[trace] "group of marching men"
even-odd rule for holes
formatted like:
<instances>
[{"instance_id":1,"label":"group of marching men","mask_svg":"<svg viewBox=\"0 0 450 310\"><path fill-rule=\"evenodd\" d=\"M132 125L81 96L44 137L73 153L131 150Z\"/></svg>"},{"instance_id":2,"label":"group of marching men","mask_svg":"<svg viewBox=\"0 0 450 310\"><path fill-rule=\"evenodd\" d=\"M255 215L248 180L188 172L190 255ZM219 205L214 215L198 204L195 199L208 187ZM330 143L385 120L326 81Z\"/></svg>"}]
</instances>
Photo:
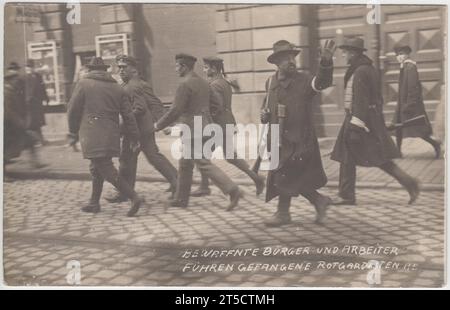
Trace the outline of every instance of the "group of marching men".
<instances>
[{"instance_id":1,"label":"group of marching men","mask_svg":"<svg viewBox=\"0 0 450 310\"><path fill-rule=\"evenodd\" d=\"M316 75L298 71L295 57L301 52L286 40L277 41L267 61L277 66L277 71L266 81L266 97L261 116L261 123L282 125L279 132L279 166L268 172L267 181L238 156L227 160L244 172L254 181L258 195L266 189L266 203L278 196L277 212L264 223L273 227L291 223L289 210L292 197L303 196L316 208L316 223L323 223L329 205L355 205L356 166L378 167L396 179L409 193L411 205L418 198L419 183L397 166L392 159L401 157L400 147L403 135L421 137L433 145L437 158L440 154L440 143L431 137L431 127L425 112L416 65L409 57L412 49L408 46L396 46L395 51L401 65L398 105L393 126L397 131L397 146L392 140L385 125L382 109L383 101L379 88L379 76L371 60L365 54L364 41L359 38L349 38L339 47L349 66L345 76L345 119L330 157L340 163L339 199L332 199L318 192L327 182L312 118L313 96L332 84L333 70L333 56L337 47L333 40L327 40L320 50L320 61ZM192 156L182 156L177 170L159 150L155 138L155 132L162 131L167 132L169 127L177 122L190 128L192 135L182 140L183 146L202 144L209 138L195 132L194 119L201 119L203 126L213 123L220 125L224 133L222 148L226 154L227 144L225 125L236 123L231 110L231 101L234 85L225 77L223 60L216 57L202 58L207 81L193 71L197 60L193 55L179 54L175 56L175 70L181 79L173 102L167 112L148 83L139 78L138 61L130 56L118 56L116 60L122 84L118 84L108 71L108 67L100 57L94 57L86 66L88 71L76 85L68 105L69 136L72 145L79 140L85 158L90 160L90 170L92 177L92 193L88 204L81 209L85 212L96 213L100 211L100 200L104 180L114 185L118 192L106 199L112 203L132 200L127 216L135 216L145 200L134 191L138 156L141 151L150 164L169 181L170 203L172 207L187 208L190 196L210 195L209 178L229 198L228 211L234 210L243 196L242 190L218 167L202 154L195 157L196 147L191 147ZM423 114L424 122L404 130L396 125ZM191 192L194 165L198 168L202 177L200 187ZM119 157L120 166L117 171L112 162L112 157Z\"/></svg>"}]
</instances>

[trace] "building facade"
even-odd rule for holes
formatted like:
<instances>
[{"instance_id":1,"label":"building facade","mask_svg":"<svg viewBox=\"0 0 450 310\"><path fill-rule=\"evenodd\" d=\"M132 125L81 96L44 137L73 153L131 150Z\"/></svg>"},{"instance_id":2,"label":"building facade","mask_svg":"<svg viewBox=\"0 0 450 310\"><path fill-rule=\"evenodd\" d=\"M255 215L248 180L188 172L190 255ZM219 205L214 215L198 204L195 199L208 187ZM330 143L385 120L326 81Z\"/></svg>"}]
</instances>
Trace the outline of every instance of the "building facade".
<instances>
[{"instance_id":1,"label":"building facade","mask_svg":"<svg viewBox=\"0 0 450 310\"><path fill-rule=\"evenodd\" d=\"M265 60L271 52L273 42L282 39L289 40L302 50L298 58L299 70L316 71L319 45L327 39L333 39L340 43L347 36L359 36L364 38L369 56L373 59L383 78L380 87L384 95L386 119L390 121L397 96L397 84L399 69L392 49L396 43L407 43L413 48L413 57L418 63L426 107L431 120L435 120L435 111L445 107L445 68L446 6L384 6L379 7L363 5L297 5L153 4L129 4L82 4L78 7L64 4L39 4L40 20L25 24L17 20L20 8L15 4L6 4L5 9L5 64L13 60L24 64L25 58L35 58L48 73L48 83L54 98L47 110L47 132L64 133L65 125L61 117L80 68L93 55L101 56L110 61L119 53L131 54L140 59L141 75L152 84L157 95L165 102L171 104L178 81L174 69L174 55L180 52L191 53L199 58L210 55L217 55L225 59L225 69L229 76L239 82L242 90L233 96L233 109L240 123L259 122L259 110L263 100L265 81L276 68ZM343 77L346 66L337 50L333 85L318 97L315 113L318 136L336 136L343 117ZM201 73L201 61L196 65L196 70ZM438 117L444 118L443 113L439 113L436 122L441 122Z\"/></svg>"}]
</instances>

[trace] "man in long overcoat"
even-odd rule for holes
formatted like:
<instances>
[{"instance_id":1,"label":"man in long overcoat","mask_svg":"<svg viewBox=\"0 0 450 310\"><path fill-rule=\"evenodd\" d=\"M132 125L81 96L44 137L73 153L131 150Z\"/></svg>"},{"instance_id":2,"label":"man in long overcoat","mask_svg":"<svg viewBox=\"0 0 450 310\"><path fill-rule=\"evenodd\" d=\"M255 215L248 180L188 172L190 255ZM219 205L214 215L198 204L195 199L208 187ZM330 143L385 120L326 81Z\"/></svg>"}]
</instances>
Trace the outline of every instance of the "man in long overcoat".
<instances>
[{"instance_id":1,"label":"man in long overcoat","mask_svg":"<svg viewBox=\"0 0 450 310\"><path fill-rule=\"evenodd\" d=\"M356 166L373 167L378 167L393 177L406 188L410 196L409 203L413 203L419 194L419 190L417 181L400 169L391 159L400 157L399 152L387 131L382 110L382 98L379 87L379 77L369 58L364 53L364 41L360 38L349 38L340 47L347 62L350 66L347 70L344 77L345 91L345 119L337 138L332 154L331 159L340 162L339 193L340 200L335 201L334 205L356 205L355 187L356 181Z\"/></svg>"},{"instance_id":2,"label":"man in long overcoat","mask_svg":"<svg viewBox=\"0 0 450 310\"><path fill-rule=\"evenodd\" d=\"M28 129L35 133L37 137L40 141L42 145L48 144L47 143L42 134L41 127L46 124L45 119L44 111L42 103L45 101L48 103L49 99L47 95L45 84L42 77L39 73L35 71L35 65L33 60L29 59L26 64L25 71L26 73L24 77L26 93L26 101L28 113Z\"/></svg>"},{"instance_id":3,"label":"man in long overcoat","mask_svg":"<svg viewBox=\"0 0 450 310\"><path fill-rule=\"evenodd\" d=\"M93 178L91 198L87 206L83 207L81 211L95 213L100 211L99 201L101 196L104 180L108 181L131 200L132 206L127 215L134 216L138 211L143 200L124 179L120 177L112 162L112 157L118 157L120 152L120 138L119 115L122 117L126 134L131 142L131 147L136 151L139 146L138 141L139 137L138 128L126 93L106 70L109 66L104 64L103 59L99 57L94 57L86 66L90 71L77 84L68 105L69 132L75 139L79 135L83 156L90 161L90 171Z\"/></svg>"},{"instance_id":4,"label":"man in long overcoat","mask_svg":"<svg viewBox=\"0 0 450 310\"><path fill-rule=\"evenodd\" d=\"M137 60L131 56L119 55L116 59L119 70L119 74L123 82L122 87L128 95L137 123L139 130L140 149L150 164L168 180L170 184L170 190L173 194L176 188L177 174L177 170L165 156L160 152L156 143L154 128L154 124L164 113L164 107L161 101L155 95L150 85L139 77L137 66ZM119 159L120 165L119 170L119 174L134 188L136 178L138 157L140 152L132 152L130 145L130 140L125 136L122 141L121 155ZM125 201L126 197L122 193L117 193L114 196L106 199L111 202L118 202Z\"/></svg>"},{"instance_id":5,"label":"man in long overcoat","mask_svg":"<svg viewBox=\"0 0 450 310\"><path fill-rule=\"evenodd\" d=\"M435 151L436 158L439 158L441 151L441 143L432 137L432 128L425 110L422 94L422 87L420 82L416 63L410 58L411 48L407 45L397 45L394 49L398 60L400 64L400 69L398 93L398 100L394 117L394 123L401 123L405 121L421 115L425 115L425 121L424 123L404 128L396 128L396 135L397 147L401 153L402 137L419 137L431 144Z\"/></svg>"},{"instance_id":6,"label":"man in long overcoat","mask_svg":"<svg viewBox=\"0 0 450 310\"><path fill-rule=\"evenodd\" d=\"M268 226L280 226L291 222L290 210L291 198L302 194L317 210L316 223L323 223L327 207L331 202L330 198L320 194L317 190L326 184L327 178L323 169L318 142L314 129L312 108L313 98L319 91L332 85L333 62L332 57L336 48L334 41L327 41L321 51L321 58L317 75L313 76L308 73L297 71L295 58L300 52L289 41L279 40L273 46L273 52L268 58L268 62L277 65L278 70L266 83L268 110L263 109L261 116L262 123L276 124L280 126L281 146L279 150L279 164L277 168L269 171L267 180L266 203L279 195L277 211L273 216L264 223ZM272 145L272 140L268 139L268 146ZM270 128L268 138L272 136ZM280 119L284 114L284 120Z\"/></svg>"},{"instance_id":7,"label":"man in long overcoat","mask_svg":"<svg viewBox=\"0 0 450 310\"><path fill-rule=\"evenodd\" d=\"M227 148L233 148L232 139L227 139L226 132L227 134L226 126L237 125L232 110L232 90L231 83L225 78L223 60L217 57L203 57L204 66L204 70L207 76L211 91L210 104L210 110L213 122L219 125L222 130L222 144L214 147L221 146L226 160L233 165L248 175L254 181L256 188L256 194L258 195L262 193L264 189L264 178L251 170L247 162L243 159L238 157L237 153L234 151L231 158L227 158ZM209 183L208 178L203 174L201 174L201 183L199 188L190 195L195 196L202 196L210 194Z\"/></svg>"},{"instance_id":8,"label":"man in long overcoat","mask_svg":"<svg viewBox=\"0 0 450 310\"><path fill-rule=\"evenodd\" d=\"M183 153L179 162L179 166L177 188L174 198L170 204L174 207L187 207L191 190L193 171L194 165L197 165L198 169L214 182L225 195L229 195L230 202L226 210L231 211L238 205L239 200L243 195L239 188L223 171L213 164L203 151L203 147L205 140L203 133L204 128L212 122L209 108L210 100L210 89L207 81L203 79L193 71L196 60L194 56L186 54L177 54L175 58L176 62L176 72L181 77L181 81L177 89L174 101L170 109L154 124L155 131L162 130L177 120L182 126L182 141Z\"/></svg>"}]
</instances>

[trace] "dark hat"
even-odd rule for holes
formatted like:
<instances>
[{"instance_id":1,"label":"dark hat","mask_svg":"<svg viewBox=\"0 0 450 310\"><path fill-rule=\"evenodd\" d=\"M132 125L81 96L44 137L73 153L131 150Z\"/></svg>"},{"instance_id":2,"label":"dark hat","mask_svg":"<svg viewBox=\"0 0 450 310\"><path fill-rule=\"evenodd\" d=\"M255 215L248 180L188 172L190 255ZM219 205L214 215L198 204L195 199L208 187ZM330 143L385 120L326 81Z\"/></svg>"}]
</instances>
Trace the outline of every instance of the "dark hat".
<instances>
[{"instance_id":1,"label":"dark hat","mask_svg":"<svg viewBox=\"0 0 450 310\"><path fill-rule=\"evenodd\" d=\"M211 64L215 65L217 64L221 64L223 63L223 59L219 58L220 57L211 56L209 57L205 57L203 58L203 62L206 64Z\"/></svg>"},{"instance_id":2,"label":"dark hat","mask_svg":"<svg viewBox=\"0 0 450 310\"><path fill-rule=\"evenodd\" d=\"M13 62L10 63L7 68L9 70L19 70L21 68L18 64L18 63L13 61Z\"/></svg>"},{"instance_id":3,"label":"dark hat","mask_svg":"<svg viewBox=\"0 0 450 310\"><path fill-rule=\"evenodd\" d=\"M273 44L273 52L272 54L268 56L267 61L270 63L274 64L276 63L276 59L281 55L286 54L292 54L295 56L299 54L300 50L295 49L295 46L291 43L285 40L279 40Z\"/></svg>"},{"instance_id":4,"label":"dark hat","mask_svg":"<svg viewBox=\"0 0 450 310\"><path fill-rule=\"evenodd\" d=\"M401 52L406 52L404 53L410 54L412 51L411 47L408 45L402 44L404 45L399 44L395 46L394 49L395 54L397 54L397 55Z\"/></svg>"},{"instance_id":5,"label":"dark hat","mask_svg":"<svg viewBox=\"0 0 450 310\"><path fill-rule=\"evenodd\" d=\"M106 65L101 57L92 57L89 63L85 65L88 69L97 69L106 70L109 66L110 65Z\"/></svg>"},{"instance_id":6,"label":"dark hat","mask_svg":"<svg viewBox=\"0 0 450 310\"><path fill-rule=\"evenodd\" d=\"M337 46L341 49L350 49L362 51L367 51L366 47L365 49L364 46L364 40L358 37L350 37L352 38L347 38L345 39L343 44L339 46Z\"/></svg>"},{"instance_id":7,"label":"dark hat","mask_svg":"<svg viewBox=\"0 0 450 310\"><path fill-rule=\"evenodd\" d=\"M33 59L28 59L26 63L26 67L34 68L35 64Z\"/></svg>"},{"instance_id":8,"label":"dark hat","mask_svg":"<svg viewBox=\"0 0 450 310\"><path fill-rule=\"evenodd\" d=\"M125 65L129 65L135 67L137 67L137 59L131 56L125 55L119 55L117 56L116 57L116 61L118 66Z\"/></svg>"}]
</instances>

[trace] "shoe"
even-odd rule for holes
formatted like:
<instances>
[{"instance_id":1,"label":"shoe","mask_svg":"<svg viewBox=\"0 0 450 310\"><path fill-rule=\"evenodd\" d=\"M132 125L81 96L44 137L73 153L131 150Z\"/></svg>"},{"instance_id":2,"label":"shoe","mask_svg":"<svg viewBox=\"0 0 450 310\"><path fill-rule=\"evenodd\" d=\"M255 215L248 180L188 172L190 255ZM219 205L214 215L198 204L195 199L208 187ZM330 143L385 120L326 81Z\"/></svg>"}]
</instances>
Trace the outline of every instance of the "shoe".
<instances>
[{"instance_id":1,"label":"shoe","mask_svg":"<svg viewBox=\"0 0 450 310\"><path fill-rule=\"evenodd\" d=\"M435 158L438 159L440 158L441 152L441 143L437 141L436 142L433 146L434 146L435 154Z\"/></svg>"},{"instance_id":2,"label":"shoe","mask_svg":"<svg viewBox=\"0 0 450 310\"><path fill-rule=\"evenodd\" d=\"M334 205L354 205L352 206L356 205L356 200L354 199L348 199L338 198L338 200L333 200L332 203Z\"/></svg>"},{"instance_id":3,"label":"shoe","mask_svg":"<svg viewBox=\"0 0 450 310\"><path fill-rule=\"evenodd\" d=\"M226 211L231 211L237 206L240 199L241 198L244 196L242 192L240 191L239 187L237 187L231 192L230 193L230 203L227 208Z\"/></svg>"},{"instance_id":4,"label":"shoe","mask_svg":"<svg viewBox=\"0 0 450 310\"><path fill-rule=\"evenodd\" d=\"M410 196L410 199L408 203L409 204L411 205L412 204L416 201L420 193L420 190L418 181L415 179L414 178L414 183L407 189Z\"/></svg>"},{"instance_id":5,"label":"shoe","mask_svg":"<svg viewBox=\"0 0 450 310\"><path fill-rule=\"evenodd\" d=\"M179 200L173 200L169 202L169 204L171 207L180 208L187 208L188 204L188 202Z\"/></svg>"},{"instance_id":6,"label":"shoe","mask_svg":"<svg viewBox=\"0 0 450 310\"><path fill-rule=\"evenodd\" d=\"M256 190L256 195L258 196L264 191L265 185L265 179L261 176L258 175L257 178L256 182L255 180Z\"/></svg>"},{"instance_id":7,"label":"shoe","mask_svg":"<svg viewBox=\"0 0 450 310\"><path fill-rule=\"evenodd\" d=\"M32 165L34 169L42 169L49 166L47 165L49 164L43 163L33 163Z\"/></svg>"},{"instance_id":8,"label":"shoe","mask_svg":"<svg viewBox=\"0 0 450 310\"><path fill-rule=\"evenodd\" d=\"M128 217L132 217L137 214L138 211L141 205L145 202L144 198L138 197L136 199L132 201L132 206L128 212L127 215Z\"/></svg>"},{"instance_id":9,"label":"shoe","mask_svg":"<svg viewBox=\"0 0 450 310\"><path fill-rule=\"evenodd\" d=\"M192 192L191 192L190 196L194 197L198 197L207 196L211 194L211 190L208 188L203 188L199 187L198 189Z\"/></svg>"},{"instance_id":10,"label":"shoe","mask_svg":"<svg viewBox=\"0 0 450 310\"><path fill-rule=\"evenodd\" d=\"M128 199L120 193L116 192L114 195L109 197L105 197L105 201L106 200L111 203L119 203L128 201Z\"/></svg>"},{"instance_id":11,"label":"shoe","mask_svg":"<svg viewBox=\"0 0 450 310\"><path fill-rule=\"evenodd\" d=\"M98 203L94 203L90 202L89 204L81 209L83 212L92 213L96 213L100 212L100 205Z\"/></svg>"},{"instance_id":12,"label":"shoe","mask_svg":"<svg viewBox=\"0 0 450 310\"><path fill-rule=\"evenodd\" d=\"M316 217L315 223L319 224L323 224L326 217L326 213L328 206L332 204L333 203L331 199L327 196L321 196L318 200L315 206L316 212L317 212Z\"/></svg>"},{"instance_id":13,"label":"shoe","mask_svg":"<svg viewBox=\"0 0 450 310\"><path fill-rule=\"evenodd\" d=\"M269 227L277 227L291 223L291 217L289 213L284 213L276 212L273 216L264 222L265 225Z\"/></svg>"}]
</instances>

